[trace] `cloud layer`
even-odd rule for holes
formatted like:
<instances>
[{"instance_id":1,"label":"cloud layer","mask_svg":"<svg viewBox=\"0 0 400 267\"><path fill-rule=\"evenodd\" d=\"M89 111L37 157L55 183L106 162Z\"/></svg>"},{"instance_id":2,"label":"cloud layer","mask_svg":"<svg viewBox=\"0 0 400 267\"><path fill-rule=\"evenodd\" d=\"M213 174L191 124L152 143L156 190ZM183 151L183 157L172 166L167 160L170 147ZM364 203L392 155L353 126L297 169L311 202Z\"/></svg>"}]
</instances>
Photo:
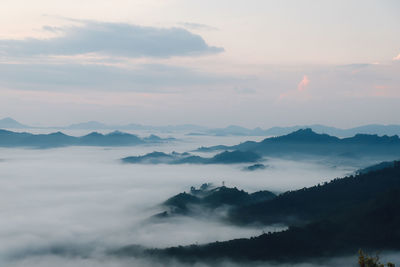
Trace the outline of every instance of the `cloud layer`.
<instances>
[{"instance_id":1,"label":"cloud layer","mask_svg":"<svg viewBox=\"0 0 400 267\"><path fill-rule=\"evenodd\" d=\"M257 227L247 228L224 224L214 220L210 215L204 219L194 218L177 218L150 224L147 218L163 210L157 206L171 196L189 189L191 185L198 186L205 182L211 182L217 185L226 180L226 186L236 186L252 192L263 189L279 192L311 185L342 175L348 171L344 168L332 168L328 166L320 166L311 162L297 162L270 159L268 164L273 168L257 173L242 173L241 167L219 166L158 165L150 168L144 165L125 165L120 163L118 159L130 155L139 155L157 150L169 153L173 150L181 152L195 149L201 145L207 146L222 142L217 137L183 137L182 142L175 142L163 145L138 146L134 148L125 147L107 149L92 147L75 147L45 150L13 149L1 148L0 177L0 207L2 218L8 218L0 221L0 239L8 242L0 242L0 266L105 266L109 267L126 266L177 266L173 263L160 265L131 263L121 264L114 258L101 258L103 251L134 243L150 247L162 247L200 243L255 236L281 227ZM242 142L250 137L236 137L228 139L231 144ZM105 259L107 264L100 264ZM255 137L249 140L260 140Z\"/></svg>"},{"instance_id":2,"label":"cloud layer","mask_svg":"<svg viewBox=\"0 0 400 267\"><path fill-rule=\"evenodd\" d=\"M142 57L152 57L163 58L175 56L188 56L222 52L224 49L219 47L209 46L200 35L194 34L183 28L161 28L140 26L123 23L117 23L85 21L82 25L57 28L48 26L42 29L58 34L56 37L45 39L30 38L21 40L0 39L0 49L3 55L11 57L16 56L57 55L75 55L91 53L96 53L114 56L129 57L135 58Z\"/></svg>"},{"instance_id":3,"label":"cloud layer","mask_svg":"<svg viewBox=\"0 0 400 267\"><path fill-rule=\"evenodd\" d=\"M39 90L64 91L88 89L98 91L108 91L112 92L119 91L144 92L164 92L181 91L189 86L197 85L199 86L220 84L229 81L235 81L234 77L201 72L187 68L169 65L151 64L141 64L128 68L123 68L98 64L0 64L0 87L17 89L22 90Z\"/></svg>"}]
</instances>

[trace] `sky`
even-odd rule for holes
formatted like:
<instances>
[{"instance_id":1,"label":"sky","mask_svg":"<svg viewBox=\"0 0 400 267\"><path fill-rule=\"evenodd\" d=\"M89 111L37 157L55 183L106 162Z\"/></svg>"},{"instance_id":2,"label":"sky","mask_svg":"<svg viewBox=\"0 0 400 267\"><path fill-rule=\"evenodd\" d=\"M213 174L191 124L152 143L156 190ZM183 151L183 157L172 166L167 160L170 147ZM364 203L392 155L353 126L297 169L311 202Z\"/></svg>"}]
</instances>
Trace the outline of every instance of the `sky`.
<instances>
[{"instance_id":1,"label":"sky","mask_svg":"<svg viewBox=\"0 0 400 267\"><path fill-rule=\"evenodd\" d=\"M12 117L26 124L43 125L61 125L94 120L113 124L136 123L158 125L184 124L189 123L215 127L222 127L233 124L249 127L266 127L311 124L317 123L346 128L370 123L400 124L400 50L400 2L395 0L325 0L284 0L280 1L258 0L205 0L201 1L187 0L78 0L63 1L45 0L28 1L18 0L2 0L0 11L0 117Z\"/></svg>"}]
</instances>

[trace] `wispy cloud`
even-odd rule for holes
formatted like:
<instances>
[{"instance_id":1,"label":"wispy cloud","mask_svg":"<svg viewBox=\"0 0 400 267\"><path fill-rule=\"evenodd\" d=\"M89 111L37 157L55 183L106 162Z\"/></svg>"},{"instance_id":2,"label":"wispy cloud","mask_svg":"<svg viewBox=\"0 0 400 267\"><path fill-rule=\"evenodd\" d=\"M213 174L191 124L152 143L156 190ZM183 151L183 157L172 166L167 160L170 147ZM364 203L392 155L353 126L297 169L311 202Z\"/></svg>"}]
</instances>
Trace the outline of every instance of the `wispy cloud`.
<instances>
[{"instance_id":1,"label":"wispy cloud","mask_svg":"<svg viewBox=\"0 0 400 267\"><path fill-rule=\"evenodd\" d=\"M223 48L208 45L200 35L194 34L183 28L161 28L141 26L123 23L117 23L86 21L79 21L80 25L76 26L60 27L45 26L43 29L57 34L55 37L46 39L29 38L21 40L5 39L0 39L0 46L3 56L14 57L22 56L53 55L74 55L90 53L95 53L114 56L129 57L135 58L142 57L152 57L165 58L175 56L186 56L199 55L223 52Z\"/></svg>"},{"instance_id":2,"label":"wispy cloud","mask_svg":"<svg viewBox=\"0 0 400 267\"><path fill-rule=\"evenodd\" d=\"M88 89L98 91L115 91L148 92L172 92L181 91L188 87L220 84L235 80L235 77L202 72L188 68L169 65L153 64L139 64L129 68L123 68L98 64L0 64L0 87L24 90L40 90L65 91Z\"/></svg>"},{"instance_id":3,"label":"wispy cloud","mask_svg":"<svg viewBox=\"0 0 400 267\"><path fill-rule=\"evenodd\" d=\"M310 80L307 75L304 75L302 79L298 84L297 86L297 90L292 90L282 93L279 95L279 99L293 98L298 100L302 100L309 99L310 97L310 95L307 89L310 83Z\"/></svg>"},{"instance_id":4,"label":"wispy cloud","mask_svg":"<svg viewBox=\"0 0 400 267\"><path fill-rule=\"evenodd\" d=\"M304 75L302 80L301 81L298 85L297 90L301 92L305 91L310 82L310 81L307 75Z\"/></svg>"},{"instance_id":5,"label":"wispy cloud","mask_svg":"<svg viewBox=\"0 0 400 267\"><path fill-rule=\"evenodd\" d=\"M400 59L400 53L395 57L392 59L395 61L399 61Z\"/></svg>"},{"instance_id":6,"label":"wispy cloud","mask_svg":"<svg viewBox=\"0 0 400 267\"><path fill-rule=\"evenodd\" d=\"M186 28L194 30L218 30L218 28L204 24L188 22L181 22L177 24L180 25Z\"/></svg>"}]
</instances>

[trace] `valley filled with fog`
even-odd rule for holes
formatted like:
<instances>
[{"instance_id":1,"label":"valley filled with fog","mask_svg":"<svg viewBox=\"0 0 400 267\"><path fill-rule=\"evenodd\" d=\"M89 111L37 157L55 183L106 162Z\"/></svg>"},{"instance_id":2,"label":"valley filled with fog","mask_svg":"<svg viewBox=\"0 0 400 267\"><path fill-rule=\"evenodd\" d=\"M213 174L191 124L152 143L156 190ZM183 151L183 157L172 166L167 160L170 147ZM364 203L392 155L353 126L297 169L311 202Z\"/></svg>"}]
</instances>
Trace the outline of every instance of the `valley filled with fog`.
<instances>
[{"instance_id":1,"label":"valley filled with fog","mask_svg":"<svg viewBox=\"0 0 400 267\"><path fill-rule=\"evenodd\" d=\"M8 241L0 243L0 257L6 266L46 266L43 260L49 265L66 266L73 261L75 266L86 266L85 261L101 261L107 266L125 266L127 260L106 261L100 260L104 256L102 252L131 244L161 248L170 246L212 242L259 235L265 232L282 230L286 227L281 225L242 227L225 224L212 218L201 219L197 218L177 217L167 221L154 222L148 221L151 216L161 211L159 204L174 195L207 182L219 186L224 182L226 186L239 188L249 192L267 190L277 193L314 185L354 172L360 166L345 166L340 167L315 161L292 161L272 158L265 161L266 169L250 172L241 170L249 164L207 165L164 165L123 164L120 159L124 157L158 151L169 153L173 151L182 152L191 151L201 146L209 146L219 144L232 145L248 140L262 141L263 137L227 137L187 136L183 135L176 135L177 141L162 144L127 147L71 147L47 149L0 148L0 155L0 239ZM145 261L137 259L137 265L146 265ZM208 153L196 153L203 156Z\"/></svg>"}]
</instances>

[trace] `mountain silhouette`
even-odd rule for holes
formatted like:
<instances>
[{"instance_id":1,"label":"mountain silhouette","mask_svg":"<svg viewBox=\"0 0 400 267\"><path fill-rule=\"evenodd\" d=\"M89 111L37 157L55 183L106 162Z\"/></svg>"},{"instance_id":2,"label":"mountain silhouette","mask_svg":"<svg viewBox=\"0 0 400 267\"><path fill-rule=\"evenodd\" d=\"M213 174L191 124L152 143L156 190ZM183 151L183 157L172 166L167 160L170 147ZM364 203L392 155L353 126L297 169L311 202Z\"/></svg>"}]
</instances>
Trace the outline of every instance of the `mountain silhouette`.
<instances>
[{"instance_id":1,"label":"mountain silhouette","mask_svg":"<svg viewBox=\"0 0 400 267\"><path fill-rule=\"evenodd\" d=\"M288 157L297 158L305 156L341 157L358 159L368 157L383 160L386 158L392 159L400 156L400 140L398 136L383 136L362 134L358 134L352 137L344 138L340 138L324 134L319 134L309 129L301 129L286 135L275 137L267 138L259 142L249 141L233 146L224 146L222 145L210 147L201 147L196 151L206 152L222 150L228 150L251 151L264 156Z\"/></svg>"},{"instance_id":2,"label":"mountain silhouette","mask_svg":"<svg viewBox=\"0 0 400 267\"><path fill-rule=\"evenodd\" d=\"M77 137L67 135L61 132L57 132L48 134L33 134L25 132L22 133L5 130L0 130L0 147L23 147L46 148L72 146L130 146L148 143L156 143L174 140L170 138L165 139L157 138L153 136L149 138L141 138L135 135L117 131L106 134L104 134L93 132L85 136Z\"/></svg>"},{"instance_id":3,"label":"mountain silhouette","mask_svg":"<svg viewBox=\"0 0 400 267\"><path fill-rule=\"evenodd\" d=\"M237 150L233 151L226 151L219 153L214 156L209 158L197 156L186 152L182 153L173 152L169 154L157 151L143 155L139 156L131 156L123 158L122 161L126 163L137 164L227 164L248 163L252 163L260 161L262 157L256 153L249 151L242 151Z\"/></svg>"}]
</instances>

